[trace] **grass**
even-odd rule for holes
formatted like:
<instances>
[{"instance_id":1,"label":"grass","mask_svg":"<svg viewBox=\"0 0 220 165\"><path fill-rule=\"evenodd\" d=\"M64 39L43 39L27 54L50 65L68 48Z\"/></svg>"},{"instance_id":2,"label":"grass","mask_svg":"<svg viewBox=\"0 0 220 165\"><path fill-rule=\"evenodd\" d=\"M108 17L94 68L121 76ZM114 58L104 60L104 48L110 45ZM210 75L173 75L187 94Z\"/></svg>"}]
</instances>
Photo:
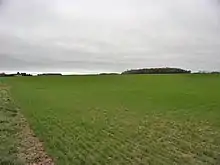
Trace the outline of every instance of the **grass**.
<instances>
[{"instance_id":1,"label":"grass","mask_svg":"<svg viewBox=\"0 0 220 165\"><path fill-rule=\"evenodd\" d=\"M19 142L17 138L17 135L19 131L18 123L20 122L17 114L17 110L16 107L11 100L9 96L8 89L6 86L0 83L0 164L3 165L18 165L22 163L22 162L17 156L18 151L17 148Z\"/></svg>"},{"instance_id":2,"label":"grass","mask_svg":"<svg viewBox=\"0 0 220 165\"><path fill-rule=\"evenodd\" d=\"M47 151L55 160L56 164L157 164L219 164L220 162L220 93L220 76L216 75L129 75L119 76L77 76L25 77L7 78L3 80L12 87L11 92L18 105L22 108L22 112L34 131L41 141L43 141Z\"/></svg>"}]
</instances>

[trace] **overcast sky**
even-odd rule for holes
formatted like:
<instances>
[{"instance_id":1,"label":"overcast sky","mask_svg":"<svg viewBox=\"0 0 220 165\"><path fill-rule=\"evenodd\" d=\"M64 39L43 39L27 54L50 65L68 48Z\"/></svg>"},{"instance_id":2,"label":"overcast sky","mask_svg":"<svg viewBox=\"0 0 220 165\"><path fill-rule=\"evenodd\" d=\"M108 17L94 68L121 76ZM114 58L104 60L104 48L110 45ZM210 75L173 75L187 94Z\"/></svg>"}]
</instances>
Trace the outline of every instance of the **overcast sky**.
<instances>
[{"instance_id":1,"label":"overcast sky","mask_svg":"<svg viewBox=\"0 0 220 165\"><path fill-rule=\"evenodd\" d=\"M116 72L131 68L154 67L180 67L195 70L220 70L220 1L216 0L2 0L0 6L0 71L55 72L74 72L81 73L104 72Z\"/></svg>"}]
</instances>

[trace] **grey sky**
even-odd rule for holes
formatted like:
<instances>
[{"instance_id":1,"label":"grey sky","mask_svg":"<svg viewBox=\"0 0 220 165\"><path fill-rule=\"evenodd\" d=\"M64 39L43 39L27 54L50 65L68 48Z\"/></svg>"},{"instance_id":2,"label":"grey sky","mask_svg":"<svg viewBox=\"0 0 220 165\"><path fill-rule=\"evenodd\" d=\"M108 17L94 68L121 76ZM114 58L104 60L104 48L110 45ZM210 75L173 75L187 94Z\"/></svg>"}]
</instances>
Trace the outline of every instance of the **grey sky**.
<instances>
[{"instance_id":1,"label":"grey sky","mask_svg":"<svg viewBox=\"0 0 220 165\"><path fill-rule=\"evenodd\" d=\"M3 0L0 6L0 70L5 71L18 71L42 72L52 71L88 73L97 72L108 72L121 71L131 68L173 66L174 67L181 67L194 70L220 70L220 1L216 0Z\"/></svg>"}]
</instances>

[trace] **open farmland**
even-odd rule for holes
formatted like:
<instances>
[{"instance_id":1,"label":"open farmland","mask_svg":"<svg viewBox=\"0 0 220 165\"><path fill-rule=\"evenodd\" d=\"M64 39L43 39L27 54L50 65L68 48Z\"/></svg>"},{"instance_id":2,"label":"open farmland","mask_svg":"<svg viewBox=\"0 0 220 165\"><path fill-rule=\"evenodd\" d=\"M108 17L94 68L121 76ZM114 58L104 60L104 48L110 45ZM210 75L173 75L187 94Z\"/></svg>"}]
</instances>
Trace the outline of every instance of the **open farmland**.
<instances>
[{"instance_id":1,"label":"open farmland","mask_svg":"<svg viewBox=\"0 0 220 165\"><path fill-rule=\"evenodd\" d=\"M129 75L119 76L57 76L23 77L6 78L2 80L11 87L11 94L37 136L43 142L47 152L53 157L56 164L135 164L193 164L220 164L220 76L216 75Z\"/></svg>"}]
</instances>

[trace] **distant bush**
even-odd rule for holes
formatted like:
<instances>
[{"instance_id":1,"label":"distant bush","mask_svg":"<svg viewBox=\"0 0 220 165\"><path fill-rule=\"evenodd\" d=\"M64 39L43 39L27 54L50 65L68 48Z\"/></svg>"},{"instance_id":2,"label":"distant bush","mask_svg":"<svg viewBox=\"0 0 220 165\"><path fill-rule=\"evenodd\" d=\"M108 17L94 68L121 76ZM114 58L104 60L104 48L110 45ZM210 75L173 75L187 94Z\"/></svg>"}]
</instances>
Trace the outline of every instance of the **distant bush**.
<instances>
[{"instance_id":1,"label":"distant bush","mask_svg":"<svg viewBox=\"0 0 220 165\"><path fill-rule=\"evenodd\" d=\"M167 68L151 68L137 69L133 69L122 72L122 74L176 74L191 73L191 71L190 70L186 70L178 68L171 68L165 67Z\"/></svg>"},{"instance_id":2,"label":"distant bush","mask_svg":"<svg viewBox=\"0 0 220 165\"><path fill-rule=\"evenodd\" d=\"M216 71L209 72L207 71L200 71L193 73L196 74L220 74L220 72Z\"/></svg>"},{"instance_id":3,"label":"distant bush","mask_svg":"<svg viewBox=\"0 0 220 165\"><path fill-rule=\"evenodd\" d=\"M45 73L41 74L38 74L38 76L62 76L62 74L60 73Z\"/></svg>"},{"instance_id":4,"label":"distant bush","mask_svg":"<svg viewBox=\"0 0 220 165\"><path fill-rule=\"evenodd\" d=\"M33 76L30 74L24 73L20 73L20 76ZM18 75L18 74L17 73L17 75Z\"/></svg>"},{"instance_id":5,"label":"distant bush","mask_svg":"<svg viewBox=\"0 0 220 165\"><path fill-rule=\"evenodd\" d=\"M214 71L215 72L211 72L211 74L220 74L220 72Z\"/></svg>"},{"instance_id":6,"label":"distant bush","mask_svg":"<svg viewBox=\"0 0 220 165\"><path fill-rule=\"evenodd\" d=\"M120 75L117 73L101 73L98 75Z\"/></svg>"},{"instance_id":7,"label":"distant bush","mask_svg":"<svg viewBox=\"0 0 220 165\"><path fill-rule=\"evenodd\" d=\"M7 74L4 73L0 73L0 77L3 77Z\"/></svg>"}]
</instances>

